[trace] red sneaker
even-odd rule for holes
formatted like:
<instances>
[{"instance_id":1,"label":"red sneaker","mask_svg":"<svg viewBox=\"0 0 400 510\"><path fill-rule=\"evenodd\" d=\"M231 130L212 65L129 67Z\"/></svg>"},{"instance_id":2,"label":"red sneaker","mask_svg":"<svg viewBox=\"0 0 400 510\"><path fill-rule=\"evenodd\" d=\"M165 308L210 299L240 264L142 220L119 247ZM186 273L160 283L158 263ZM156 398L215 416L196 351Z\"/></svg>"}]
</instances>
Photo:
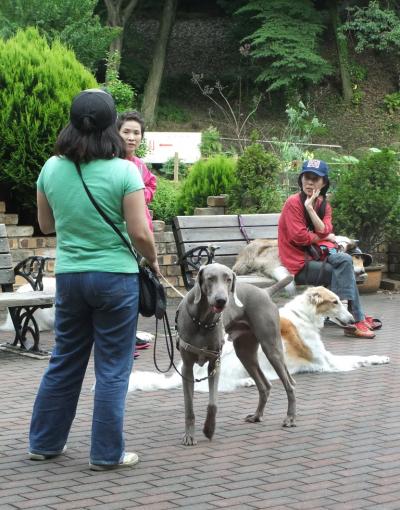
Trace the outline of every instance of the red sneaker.
<instances>
[{"instance_id":1,"label":"red sneaker","mask_svg":"<svg viewBox=\"0 0 400 510\"><path fill-rule=\"evenodd\" d=\"M348 328L344 328L345 334L347 336L355 337L360 338L372 339L375 337L375 333L373 333L370 329L368 324L364 321L356 322L352 327Z\"/></svg>"},{"instance_id":2,"label":"red sneaker","mask_svg":"<svg viewBox=\"0 0 400 510\"><path fill-rule=\"evenodd\" d=\"M381 328L382 326L382 322L378 319L371 317L373 316L366 315L364 320L368 325L371 330L377 330Z\"/></svg>"},{"instance_id":3,"label":"red sneaker","mask_svg":"<svg viewBox=\"0 0 400 510\"><path fill-rule=\"evenodd\" d=\"M137 351L136 351L135 351L133 356L135 360L136 359L141 356L140 355Z\"/></svg>"}]
</instances>

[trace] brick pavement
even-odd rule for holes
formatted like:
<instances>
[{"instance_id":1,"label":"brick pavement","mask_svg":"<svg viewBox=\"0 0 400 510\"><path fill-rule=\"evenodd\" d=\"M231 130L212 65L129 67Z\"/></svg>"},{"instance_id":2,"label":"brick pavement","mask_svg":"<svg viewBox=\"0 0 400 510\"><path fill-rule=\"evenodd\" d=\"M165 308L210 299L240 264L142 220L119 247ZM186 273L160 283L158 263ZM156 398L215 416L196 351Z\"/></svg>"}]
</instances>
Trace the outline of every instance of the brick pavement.
<instances>
[{"instance_id":1,"label":"brick pavement","mask_svg":"<svg viewBox=\"0 0 400 510\"><path fill-rule=\"evenodd\" d=\"M363 297L369 311L382 318L385 328L371 341L345 338L339 329L325 328L324 337L328 349L337 354L378 354L392 357L389 365L368 367L345 373L297 375L298 427L291 429L281 429L281 422L286 410L286 397L281 383L275 380L263 423L245 424L244 417L256 406L257 392L254 388L243 388L231 393L221 393L215 439L210 443L201 433L207 401L207 394L195 393L195 402L199 445L193 449L180 445L184 422L182 390L131 393L128 398L126 424L126 441L128 448L138 452L141 462L133 469L102 473L90 472L87 467L91 423L93 371L90 365L84 385L76 419L70 435L67 454L53 461L33 462L27 459L27 431L33 399L46 361L32 359L0 351L1 412L0 417L0 509L127 509L138 508L152 510L183 509L200 510L216 509L329 510L400 509L400 442L399 377L400 347L396 321L400 311L400 294L380 294ZM142 370L153 370L151 349L142 353L135 365ZM141 320L140 328L150 330L155 326L151 320ZM52 344L52 334L45 334L43 346ZM0 342L9 334L1 333Z\"/></svg>"}]
</instances>

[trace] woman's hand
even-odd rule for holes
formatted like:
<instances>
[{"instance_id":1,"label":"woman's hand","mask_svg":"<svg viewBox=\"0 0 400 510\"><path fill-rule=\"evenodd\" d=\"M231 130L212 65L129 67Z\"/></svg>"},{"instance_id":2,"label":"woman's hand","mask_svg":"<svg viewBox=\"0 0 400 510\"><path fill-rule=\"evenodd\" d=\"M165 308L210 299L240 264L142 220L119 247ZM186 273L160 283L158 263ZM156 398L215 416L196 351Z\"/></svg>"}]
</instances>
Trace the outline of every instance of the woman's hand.
<instances>
[{"instance_id":1,"label":"woman's hand","mask_svg":"<svg viewBox=\"0 0 400 510\"><path fill-rule=\"evenodd\" d=\"M316 189L311 196L306 199L304 203L305 208L309 210L310 209L314 209L314 207L316 200L320 194L320 189Z\"/></svg>"}]
</instances>

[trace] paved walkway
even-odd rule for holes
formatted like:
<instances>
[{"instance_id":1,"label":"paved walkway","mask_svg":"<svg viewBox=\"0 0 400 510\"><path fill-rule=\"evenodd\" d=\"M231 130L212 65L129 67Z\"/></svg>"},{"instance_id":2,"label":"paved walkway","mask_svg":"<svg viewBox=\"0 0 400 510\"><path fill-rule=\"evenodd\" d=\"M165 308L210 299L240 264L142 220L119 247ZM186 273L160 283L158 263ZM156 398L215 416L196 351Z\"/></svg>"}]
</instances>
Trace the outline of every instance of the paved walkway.
<instances>
[{"instance_id":1,"label":"paved walkway","mask_svg":"<svg viewBox=\"0 0 400 510\"><path fill-rule=\"evenodd\" d=\"M80 509L180 509L201 510L227 508L231 510L248 509L298 510L305 509L343 510L352 509L400 509L400 379L399 375L400 347L399 337L400 295L381 294L362 297L368 310L383 319L384 327L372 341L345 338L340 330L330 327L324 330L327 348L337 354L390 355L390 365L368 367L345 373L297 375L298 427L282 430L281 424L286 408L286 397L281 383L275 380L263 423L246 424L243 417L255 408L257 397L256 388L243 388L231 393L221 393L215 438L211 443L200 433L208 399L205 393L195 393L199 445L191 448L180 445L184 423L182 390L131 393L128 398L126 424L127 448L138 452L141 461L135 468L105 473L90 472L87 465L92 404L91 386L94 382L92 364L88 370L76 418L69 438L67 454L53 461L34 462L27 459L27 432L32 404L46 362L0 351L1 414L0 419L0 510L40 508L61 510ZM153 370L151 349L143 353L136 363L139 370ZM153 321L141 320L140 329L153 329ZM46 333L43 345L51 345L52 336ZM5 341L8 335L1 332L0 341Z\"/></svg>"}]
</instances>

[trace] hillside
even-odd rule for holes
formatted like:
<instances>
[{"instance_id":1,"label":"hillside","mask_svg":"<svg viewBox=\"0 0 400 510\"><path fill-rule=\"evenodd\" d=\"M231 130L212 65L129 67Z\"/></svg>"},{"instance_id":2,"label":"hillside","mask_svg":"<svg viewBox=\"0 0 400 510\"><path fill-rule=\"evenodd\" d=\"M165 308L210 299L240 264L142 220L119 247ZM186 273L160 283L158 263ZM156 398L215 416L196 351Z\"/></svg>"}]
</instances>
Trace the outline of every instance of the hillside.
<instances>
[{"instance_id":1,"label":"hillside","mask_svg":"<svg viewBox=\"0 0 400 510\"><path fill-rule=\"evenodd\" d=\"M177 19L170 42L163 89L160 101L160 113L156 128L160 130L201 130L213 124L219 128L222 135L230 136L229 129L221 122L222 118L212 104L191 82L191 72L204 73L204 80L213 85L218 78L225 87L224 91L233 105L238 75L243 74L243 91L246 86L246 71L240 61L238 49L240 43L231 37L229 18ZM400 133L400 112L389 114L383 104L384 95L398 91L398 79L394 60L374 52L359 54L350 51L350 59L355 72L354 80L357 84L356 94L361 98L353 104L347 105L341 100L339 78L332 75L323 83L304 94L302 99L327 127L327 133L312 141L341 145L344 152L350 152L359 147L382 146L398 142ZM255 119L255 123L265 137L279 136L286 122L285 102L280 94L266 95ZM141 19L131 29L137 33L142 43L126 50L125 63L131 59L146 65L150 55L147 49L152 45L155 31L154 21ZM326 32L322 45L323 55L337 68L335 46L330 34ZM214 112L210 118L210 107Z\"/></svg>"}]
</instances>

